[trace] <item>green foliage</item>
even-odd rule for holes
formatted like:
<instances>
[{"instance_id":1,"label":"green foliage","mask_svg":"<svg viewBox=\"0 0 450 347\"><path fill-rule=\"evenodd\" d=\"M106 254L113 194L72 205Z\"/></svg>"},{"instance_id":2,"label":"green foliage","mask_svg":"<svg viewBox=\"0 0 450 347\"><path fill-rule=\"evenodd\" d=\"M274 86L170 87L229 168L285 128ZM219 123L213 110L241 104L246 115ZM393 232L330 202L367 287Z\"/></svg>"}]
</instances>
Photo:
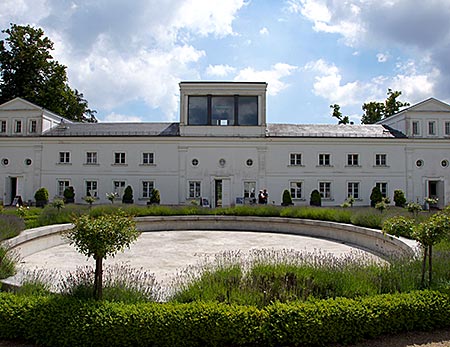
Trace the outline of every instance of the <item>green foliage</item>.
<instances>
[{"instance_id":1,"label":"green foliage","mask_svg":"<svg viewBox=\"0 0 450 347\"><path fill-rule=\"evenodd\" d=\"M124 194L122 198L122 202L125 203L133 203L133 190L131 186L129 185L125 188L124 193Z\"/></svg>"},{"instance_id":2,"label":"green foliage","mask_svg":"<svg viewBox=\"0 0 450 347\"><path fill-rule=\"evenodd\" d=\"M394 216L384 221L382 229L385 233L399 237L399 236L410 238L412 237L415 223L415 221L409 218L402 216Z\"/></svg>"},{"instance_id":3,"label":"green foliage","mask_svg":"<svg viewBox=\"0 0 450 347\"><path fill-rule=\"evenodd\" d=\"M87 203L88 203L91 208L92 206L92 205L97 199L95 197L91 196L86 196L82 198L84 199L83 200Z\"/></svg>"},{"instance_id":4,"label":"green foliage","mask_svg":"<svg viewBox=\"0 0 450 347\"><path fill-rule=\"evenodd\" d=\"M14 275L15 271L16 263L17 259L16 258L4 245L0 244L0 279L8 278L9 277L13 275Z\"/></svg>"},{"instance_id":5,"label":"green foliage","mask_svg":"<svg viewBox=\"0 0 450 347\"><path fill-rule=\"evenodd\" d=\"M419 203L409 202L406 207L408 211L414 215L414 217L417 217L420 211L422 211L422 207Z\"/></svg>"},{"instance_id":6,"label":"green foliage","mask_svg":"<svg viewBox=\"0 0 450 347\"><path fill-rule=\"evenodd\" d=\"M74 187L70 186L66 188L63 193L64 199L66 203L71 202L73 202L75 195Z\"/></svg>"},{"instance_id":7,"label":"green foliage","mask_svg":"<svg viewBox=\"0 0 450 347\"><path fill-rule=\"evenodd\" d=\"M377 229L381 229L383 224L384 219L384 215L378 213L376 214L369 211L364 211L362 212L357 212L351 216L351 224L359 226Z\"/></svg>"},{"instance_id":8,"label":"green foliage","mask_svg":"<svg viewBox=\"0 0 450 347\"><path fill-rule=\"evenodd\" d=\"M338 344L347 344L369 338L404 332L447 328L450 320L450 299L448 295L432 291L419 291L406 294L387 294L368 298L319 300L311 302L286 304L276 303L261 309L253 307L211 303L169 304L146 303L129 305L119 303L86 301L60 296L18 296L8 293L0 293L0 338L8 339L19 338L45 346L96 346L100 347L129 346L323 346Z\"/></svg>"},{"instance_id":9,"label":"green foliage","mask_svg":"<svg viewBox=\"0 0 450 347\"><path fill-rule=\"evenodd\" d=\"M282 205L284 206L288 206L293 204L292 201L292 199L290 191L287 189L286 188L283 192L282 199Z\"/></svg>"},{"instance_id":10,"label":"green foliage","mask_svg":"<svg viewBox=\"0 0 450 347\"><path fill-rule=\"evenodd\" d=\"M114 204L115 199L119 198L118 193L116 192L112 192L110 193L106 193L106 196L109 201L111 201L112 204Z\"/></svg>"},{"instance_id":11,"label":"green foliage","mask_svg":"<svg viewBox=\"0 0 450 347\"><path fill-rule=\"evenodd\" d=\"M59 212L65 207L64 201L63 199L56 198L52 201L51 206L57 209L59 214Z\"/></svg>"},{"instance_id":12,"label":"green foliage","mask_svg":"<svg viewBox=\"0 0 450 347\"><path fill-rule=\"evenodd\" d=\"M391 116L400 110L401 107L409 106L409 103L397 101L397 99L402 93L399 91L393 91L389 88L387 92L387 97L384 103L380 102L373 101L368 103L364 103L362 107L364 114L361 119L361 124L373 124L383 119Z\"/></svg>"},{"instance_id":13,"label":"green foliage","mask_svg":"<svg viewBox=\"0 0 450 347\"><path fill-rule=\"evenodd\" d=\"M371 207L375 207L377 203L381 202L383 201L383 197L380 189L376 186L375 185L372 189L370 197L371 203Z\"/></svg>"},{"instance_id":14,"label":"green foliage","mask_svg":"<svg viewBox=\"0 0 450 347\"><path fill-rule=\"evenodd\" d=\"M406 203L406 199L405 195L403 191L399 189L395 190L394 191L394 196L393 201L394 199L395 206L400 207L404 207Z\"/></svg>"},{"instance_id":15,"label":"green foliage","mask_svg":"<svg viewBox=\"0 0 450 347\"><path fill-rule=\"evenodd\" d=\"M44 31L39 28L34 28L29 25L25 26L11 24L11 28L1 31L7 35L5 39L0 41L0 104L17 97L21 97L68 119L83 122L96 122L95 111L89 109L87 102L79 92L70 88L67 81L66 67L55 61L51 55L53 48L53 43L49 38L44 36Z\"/></svg>"},{"instance_id":16,"label":"green foliage","mask_svg":"<svg viewBox=\"0 0 450 347\"><path fill-rule=\"evenodd\" d=\"M338 120L338 124L349 124L350 122L350 120L348 116L343 116L341 110L340 112L340 107L338 104L337 104L330 105L330 108L333 109L332 116Z\"/></svg>"},{"instance_id":17,"label":"green foliage","mask_svg":"<svg viewBox=\"0 0 450 347\"><path fill-rule=\"evenodd\" d=\"M313 206L321 206L321 196L319 191L318 190L314 190L311 192L310 201L310 205Z\"/></svg>"},{"instance_id":18,"label":"green foliage","mask_svg":"<svg viewBox=\"0 0 450 347\"><path fill-rule=\"evenodd\" d=\"M44 187L40 188L35 192L35 193L34 197L37 202L40 201L47 202L49 198L49 194L47 189Z\"/></svg>"},{"instance_id":19,"label":"green foliage","mask_svg":"<svg viewBox=\"0 0 450 347\"><path fill-rule=\"evenodd\" d=\"M153 190L152 188L151 195L149 201L152 204L159 204L160 202L160 193L158 189L154 188Z\"/></svg>"},{"instance_id":20,"label":"green foliage","mask_svg":"<svg viewBox=\"0 0 450 347\"><path fill-rule=\"evenodd\" d=\"M15 215L8 215L0 214L0 241L17 236L21 231L25 229L25 225L23 219Z\"/></svg>"},{"instance_id":21,"label":"green foliage","mask_svg":"<svg viewBox=\"0 0 450 347\"><path fill-rule=\"evenodd\" d=\"M384 199L381 199L383 200L375 204L375 208L381 212L379 213L383 213L388 207L388 205Z\"/></svg>"}]
</instances>

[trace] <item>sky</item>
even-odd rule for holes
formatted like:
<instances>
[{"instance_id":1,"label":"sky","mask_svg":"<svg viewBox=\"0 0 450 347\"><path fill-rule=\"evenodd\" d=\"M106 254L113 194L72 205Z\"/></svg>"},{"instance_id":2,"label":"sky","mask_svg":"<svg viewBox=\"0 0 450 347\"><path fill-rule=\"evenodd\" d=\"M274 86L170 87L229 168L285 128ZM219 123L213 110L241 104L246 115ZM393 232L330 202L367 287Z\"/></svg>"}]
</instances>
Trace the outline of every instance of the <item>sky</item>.
<instances>
[{"instance_id":1,"label":"sky","mask_svg":"<svg viewBox=\"0 0 450 347\"><path fill-rule=\"evenodd\" d=\"M53 58L66 66L70 87L81 91L100 121L170 122L179 121L179 81L251 81L268 83L267 123L337 123L332 117L330 105L339 103L342 113L358 124L362 113L361 104L371 101L385 101L388 88L403 92L399 100L413 104L431 97L450 103L450 0L194 0L1 0L0 5L0 29L7 29L12 24L39 26L54 43Z\"/></svg>"}]
</instances>

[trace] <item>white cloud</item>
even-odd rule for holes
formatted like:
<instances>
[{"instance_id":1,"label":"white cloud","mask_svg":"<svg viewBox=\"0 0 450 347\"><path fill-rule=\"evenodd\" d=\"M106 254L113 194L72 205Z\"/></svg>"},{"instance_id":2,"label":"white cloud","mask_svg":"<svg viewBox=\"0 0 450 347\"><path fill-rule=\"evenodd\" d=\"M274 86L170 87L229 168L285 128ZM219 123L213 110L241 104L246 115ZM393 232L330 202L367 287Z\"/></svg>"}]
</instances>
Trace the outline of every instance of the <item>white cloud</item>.
<instances>
[{"instance_id":1,"label":"white cloud","mask_svg":"<svg viewBox=\"0 0 450 347\"><path fill-rule=\"evenodd\" d=\"M206 72L208 76L212 76L223 77L227 76L232 73L236 71L236 69L235 68L228 65L209 65L207 68Z\"/></svg>"},{"instance_id":2,"label":"white cloud","mask_svg":"<svg viewBox=\"0 0 450 347\"><path fill-rule=\"evenodd\" d=\"M262 35L267 35L269 34L269 30L265 27L264 27L262 28L261 28L259 32L261 36Z\"/></svg>"},{"instance_id":3,"label":"white cloud","mask_svg":"<svg viewBox=\"0 0 450 347\"><path fill-rule=\"evenodd\" d=\"M140 117L127 115L121 114L117 114L113 112L104 117L105 118L99 122L141 122L143 121Z\"/></svg>"},{"instance_id":4,"label":"white cloud","mask_svg":"<svg viewBox=\"0 0 450 347\"><path fill-rule=\"evenodd\" d=\"M266 70L258 71L250 67L248 67L240 71L234 79L236 81L245 81L264 82L268 82L268 89L267 91L269 95L276 95L284 89L288 87L289 85L281 80L282 78L290 76L298 67L284 63L276 63L270 70Z\"/></svg>"}]
</instances>

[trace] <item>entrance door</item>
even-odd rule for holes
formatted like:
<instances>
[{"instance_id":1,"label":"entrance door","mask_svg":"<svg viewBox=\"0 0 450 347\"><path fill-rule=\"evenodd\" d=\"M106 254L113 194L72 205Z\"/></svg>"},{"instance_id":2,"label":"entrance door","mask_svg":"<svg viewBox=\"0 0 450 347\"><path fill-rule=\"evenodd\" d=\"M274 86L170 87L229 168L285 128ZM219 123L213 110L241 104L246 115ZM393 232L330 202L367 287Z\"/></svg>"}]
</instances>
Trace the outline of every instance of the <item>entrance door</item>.
<instances>
[{"instance_id":1,"label":"entrance door","mask_svg":"<svg viewBox=\"0 0 450 347\"><path fill-rule=\"evenodd\" d=\"M439 180L431 180L429 181L428 182L428 197L436 199L438 199L437 206L435 206L441 208L445 206L444 195L444 182Z\"/></svg>"},{"instance_id":2,"label":"entrance door","mask_svg":"<svg viewBox=\"0 0 450 347\"><path fill-rule=\"evenodd\" d=\"M15 197L17 194L17 177L10 177L10 203L12 203L13 202Z\"/></svg>"},{"instance_id":3,"label":"entrance door","mask_svg":"<svg viewBox=\"0 0 450 347\"><path fill-rule=\"evenodd\" d=\"M215 182L215 188L214 186L215 194L215 207L222 207L222 182L224 181L216 179Z\"/></svg>"}]
</instances>

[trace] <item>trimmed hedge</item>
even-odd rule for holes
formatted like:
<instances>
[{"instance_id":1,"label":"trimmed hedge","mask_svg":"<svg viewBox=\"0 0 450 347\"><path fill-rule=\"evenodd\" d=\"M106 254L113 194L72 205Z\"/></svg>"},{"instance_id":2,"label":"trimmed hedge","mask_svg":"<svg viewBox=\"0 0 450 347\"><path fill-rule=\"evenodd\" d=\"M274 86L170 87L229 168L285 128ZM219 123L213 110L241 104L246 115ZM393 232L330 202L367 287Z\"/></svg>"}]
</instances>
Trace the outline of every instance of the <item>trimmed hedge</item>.
<instances>
[{"instance_id":1,"label":"trimmed hedge","mask_svg":"<svg viewBox=\"0 0 450 347\"><path fill-rule=\"evenodd\" d=\"M146 303L130 305L106 302L82 301L57 295L46 297L17 296L9 293L0 293L0 338L20 338L47 346L232 346L303 346L325 346L331 343L348 343L384 334L418 330L432 330L450 326L450 296L434 291L419 291L406 294L383 295L355 300L343 298L296 304L273 304L261 310L251 306L237 306L215 303L169 304Z\"/></svg>"}]
</instances>

